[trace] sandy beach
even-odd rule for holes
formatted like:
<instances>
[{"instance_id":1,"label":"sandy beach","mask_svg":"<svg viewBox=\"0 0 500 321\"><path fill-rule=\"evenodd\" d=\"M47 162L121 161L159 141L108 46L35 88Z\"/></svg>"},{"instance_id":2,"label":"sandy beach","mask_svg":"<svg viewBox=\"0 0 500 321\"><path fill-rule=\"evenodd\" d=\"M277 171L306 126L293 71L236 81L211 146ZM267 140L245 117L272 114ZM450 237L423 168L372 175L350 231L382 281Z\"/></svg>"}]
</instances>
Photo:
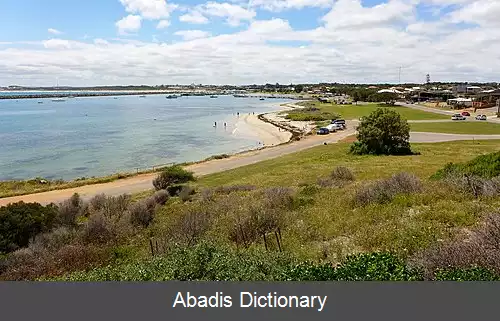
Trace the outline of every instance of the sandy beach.
<instances>
[{"instance_id":1,"label":"sandy beach","mask_svg":"<svg viewBox=\"0 0 500 321\"><path fill-rule=\"evenodd\" d=\"M292 133L279 128L269 123L264 122L259 119L257 115L245 115L241 116L237 122L233 131L233 135L241 137L249 137L254 138L258 140L261 147L278 145L284 143L288 142L292 137Z\"/></svg>"}]
</instances>

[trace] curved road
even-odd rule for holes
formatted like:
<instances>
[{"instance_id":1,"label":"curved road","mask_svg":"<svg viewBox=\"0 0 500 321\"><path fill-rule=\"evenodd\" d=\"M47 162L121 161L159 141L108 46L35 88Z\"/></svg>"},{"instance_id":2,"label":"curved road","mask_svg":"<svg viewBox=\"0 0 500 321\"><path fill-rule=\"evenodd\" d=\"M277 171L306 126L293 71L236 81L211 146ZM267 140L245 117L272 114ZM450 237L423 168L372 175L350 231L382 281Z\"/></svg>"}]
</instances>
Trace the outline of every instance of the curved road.
<instances>
[{"instance_id":1,"label":"curved road","mask_svg":"<svg viewBox=\"0 0 500 321\"><path fill-rule=\"evenodd\" d=\"M293 153L326 143L335 143L349 136L355 134L355 127L358 121L349 121L347 130L324 136L313 136L288 144L258 150L236 155L226 159L214 160L188 166L187 169L195 173L196 177L224 171L260 162ZM76 193L80 194L83 199L88 199L98 194L102 193L114 196L124 194L131 194L141 192L152 188L152 180L156 177L157 173L152 173L132 177L107 183L83 186L74 188L6 198L0 198L0 206L20 201L29 202L37 202L42 204L57 203L64 201ZM467 135L432 133L412 132L410 135L410 141L416 143L425 143L468 140L475 140L500 139L500 135Z\"/></svg>"}]
</instances>

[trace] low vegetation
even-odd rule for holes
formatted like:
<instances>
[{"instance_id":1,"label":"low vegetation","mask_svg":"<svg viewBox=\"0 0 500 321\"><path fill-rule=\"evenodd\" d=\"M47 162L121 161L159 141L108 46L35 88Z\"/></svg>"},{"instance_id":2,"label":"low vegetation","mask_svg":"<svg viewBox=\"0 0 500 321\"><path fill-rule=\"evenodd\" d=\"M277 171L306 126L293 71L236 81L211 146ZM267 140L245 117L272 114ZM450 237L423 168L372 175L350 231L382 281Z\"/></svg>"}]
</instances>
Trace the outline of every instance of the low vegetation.
<instances>
[{"instance_id":1,"label":"low vegetation","mask_svg":"<svg viewBox=\"0 0 500 321\"><path fill-rule=\"evenodd\" d=\"M339 119L340 115L336 113L329 112L323 111L319 108L313 107L305 107L305 108L298 110L288 112L285 118L294 121L323 121Z\"/></svg>"}]
</instances>

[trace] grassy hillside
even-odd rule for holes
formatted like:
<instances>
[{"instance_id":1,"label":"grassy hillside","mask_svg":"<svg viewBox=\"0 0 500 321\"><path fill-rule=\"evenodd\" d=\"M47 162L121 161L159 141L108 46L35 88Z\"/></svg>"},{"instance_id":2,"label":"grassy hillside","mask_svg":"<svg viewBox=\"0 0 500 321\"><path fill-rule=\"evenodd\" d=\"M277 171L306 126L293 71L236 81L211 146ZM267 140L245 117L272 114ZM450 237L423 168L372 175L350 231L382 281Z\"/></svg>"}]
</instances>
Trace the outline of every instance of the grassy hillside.
<instances>
[{"instance_id":1,"label":"grassy hillside","mask_svg":"<svg viewBox=\"0 0 500 321\"><path fill-rule=\"evenodd\" d=\"M480 155L499 151L500 141L478 141L431 144L414 144L413 149L421 154L413 156L355 156L348 154L349 143L325 145L275 159L204 177L192 183L195 193L188 188L177 197L166 198L155 196L131 205L127 199L99 199L87 206L75 202L66 204L65 213L70 216L82 210L90 216L81 218L77 223L84 226L76 233L58 229L31 247L16 254L15 259L6 263L7 271L1 278L14 279L61 276L70 272L96 268L90 272L79 273L68 279L83 280L121 279L125 280L152 279L298 279L350 279L352 274L340 276L334 271L320 269L315 277L297 276L296 264L307 261L330 265L345 261L351 253L389 252L410 262L423 255L429 248L475 228L478 223L500 208L499 195L479 197L455 187L446 181L429 179L433 174L450 162L467 162ZM395 258L382 256L382 262L375 256L376 270L391 265ZM129 211L143 224L131 226L126 222ZM206 242L217 246L196 250L192 247ZM91 219L100 213L99 208L104 208L105 219ZM372 266L361 257L360 266ZM250 272L243 274L241 266L247 266ZM304 270L311 271L319 267L315 265ZM276 262L279 266L270 265L263 262ZM168 253L178 253L173 256L163 256ZM151 261L152 253L158 258Z\"/></svg>"}]
</instances>

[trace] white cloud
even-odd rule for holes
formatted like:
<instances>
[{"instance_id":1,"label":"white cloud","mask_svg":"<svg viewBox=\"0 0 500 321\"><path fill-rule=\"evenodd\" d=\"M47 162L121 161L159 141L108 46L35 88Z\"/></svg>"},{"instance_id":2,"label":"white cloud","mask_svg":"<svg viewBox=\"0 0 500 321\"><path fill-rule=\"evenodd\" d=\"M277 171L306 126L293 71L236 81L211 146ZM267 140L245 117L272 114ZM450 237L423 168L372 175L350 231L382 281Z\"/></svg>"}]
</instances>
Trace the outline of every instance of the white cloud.
<instances>
[{"instance_id":1,"label":"white cloud","mask_svg":"<svg viewBox=\"0 0 500 321\"><path fill-rule=\"evenodd\" d=\"M70 42L68 40L58 39L51 39L43 42L43 46L47 49L69 49L71 46Z\"/></svg>"},{"instance_id":2,"label":"white cloud","mask_svg":"<svg viewBox=\"0 0 500 321\"><path fill-rule=\"evenodd\" d=\"M96 38L95 40L94 38L94 44L104 46L109 44L109 42L105 40L100 38Z\"/></svg>"},{"instance_id":3,"label":"white cloud","mask_svg":"<svg viewBox=\"0 0 500 321\"><path fill-rule=\"evenodd\" d=\"M452 22L460 22L473 23L478 24L482 26L500 26L500 1L496 0L477 0L471 3L454 12L450 16Z\"/></svg>"},{"instance_id":4,"label":"white cloud","mask_svg":"<svg viewBox=\"0 0 500 321\"><path fill-rule=\"evenodd\" d=\"M245 21L250 21L255 18L256 14L255 10L245 8L240 5L224 2L225 3L211 1L199 6L189 9L188 13L180 17L180 21L198 24L203 24L209 22L208 18L213 17L225 19L227 24L234 27L238 26Z\"/></svg>"},{"instance_id":5,"label":"white cloud","mask_svg":"<svg viewBox=\"0 0 500 321\"><path fill-rule=\"evenodd\" d=\"M195 24L205 24L209 22L208 18L203 15L203 14L196 10L193 10L179 17L179 19L182 22L190 23Z\"/></svg>"},{"instance_id":6,"label":"white cloud","mask_svg":"<svg viewBox=\"0 0 500 321\"><path fill-rule=\"evenodd\" d=\"M251 0L247 2L249 6L263 9L271 11L280 11L292 9L302 9L306 7L317 7L324 8L332 6L335 0Z\"/></svg>"},{"instance_id":7,"label":"white cloud","mask_svg":"<svg viewBox=\"0 0 500 321\"><path fill-rule=\"evenodd\" d=\"M175 35L183 37L185 41L186 39L187 41L197 39L203 38L206 38L210 36L210 33L205 31L199 30L182 30L174 33Z\"/></svg>"},{"instance_id":8,"label":"white cloud","mask_svg":"<svg viewBox=\"0 0 500 321\"><path fill-rule=\"evenodd\" d=\"M376 26L408 21L414 17L415 2L404 0L389 0L388 2L377 5L373 7L363 7L360 0L338 0L328 14L322 18L328 28L371 28Z\"/></svg>"},{"instance_id":9,"label":"white cloud","mask_svg":"<svg viewBox=\"0 0 500 321\"><path fill-rule=\"evenodd\" d=\"M170 25L170 21L166 20L162 20L158 22L157 29L164 29L169 27Z\"/></svg>"},{"instance_id":10,"label":"white cloud","mask_svg":"<svg viewBox=\"0 0 500 321\"><path fill-rule=\"evenodd\" d=\"M140 29L142 24L142 20L141 16L135 15L128 15L122 19L117 22L116 23L116 27L117 27L120 34L127 34L131 32L135 32L139 30Z\"/></svg>"},{"instance_id":11,"label":"white cloud","mask_svg":"<svg viewBox=\"0 0 500 321\"><path fill-rule=\"evenodd\" d=\"M126 11L132 14L137 14L141 16L146 19L156 20L169 17L171 12L177 8L177 6L172 4L168 4L166 0L120 0Z\"/></svg>"},{"instance_id":12,"label":"white cloud","mask_svg":"<svg viewBox=\"0 0 500 321\"><path fill-rule=\"evenodd\" d=\"M0 86L22 82L40 86L60 76L69 85L192 83L205 83L224 84L322 82L398 82L399 66L406 66L402 71L402 81L423 83L428 72L434 81L497 81L500 73L500 27L493 16L498 13L495 0L473 0L445 10L452 12L433 21L420 21L415 8L417 0L388 0L384 4L368 7L357 0L337 0L320 22L320 26L306 30L294 30L294 21L277 18L259 21L250 10L243 14L238 10L231 11L221 4L209 6L203 5L192 8L207 18L218 18L248 22L248 27L241 31L230 30L214 37L204 30L182 30L174 33L182 39L172 44L158 42L150 35L145 36L150 42L127 39L112 39L107 43L101 40L77 41L54 39L36 43L20 42L3 44L0 48ZM142 18L137 14L137 18L125 18L120 26L128 32L140 29ZM432 0L433 3L446 3L454 0ZM464 26L458 22L471 23L473 27Z\"/></svg>"},{"instance_id":13,"label":"white cloud","mask_svg":"<svg viewBox=\"0 0 500 321\"><path fill-rule=\"evenodd\" d=\"M53 28L49 28L48 31L50 34L58 35L62 34L62 32L58 30Z\"/></svg>"}]
</instances>

